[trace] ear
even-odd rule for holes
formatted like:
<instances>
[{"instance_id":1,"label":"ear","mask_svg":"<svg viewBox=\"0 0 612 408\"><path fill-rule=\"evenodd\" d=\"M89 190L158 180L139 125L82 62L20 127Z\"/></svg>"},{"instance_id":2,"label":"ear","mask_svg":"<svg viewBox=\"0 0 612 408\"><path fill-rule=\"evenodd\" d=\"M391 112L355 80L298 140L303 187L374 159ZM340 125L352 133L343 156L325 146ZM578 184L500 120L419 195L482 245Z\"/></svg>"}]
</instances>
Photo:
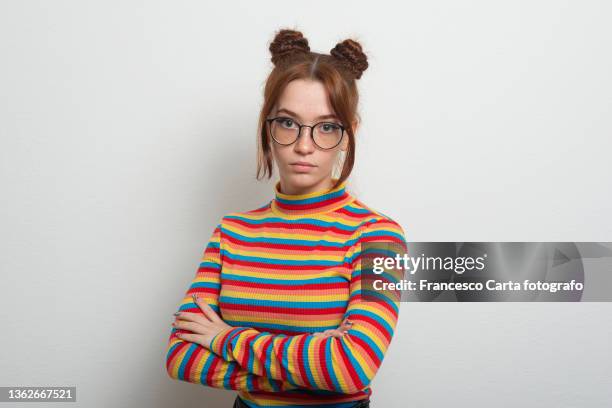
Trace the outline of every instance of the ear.
<instances>
[{"instance_id":1,"label":"ear","mask_svg":"<svg viewBox=\"0 0 612 408\"><path fill-rule=\"evenodd\" d=\"M360 124L359 120L355 120L353 123L353 127L352 125L353 130L353 134L356 134Z\"/></svg>"},{"instance_id":2,"label":"ear","mask_svg":"<svg viewBox=\"0 0 612 408\"><path fill-rule=\"evenodd\" d=\"M348 136L344 138L341 144L341 149L342 151L346 151L348 147L349 140ZM354 121L352 126L353 132L353 134L356 134L359 127L359 121L357 120Z\"/></svg>"},{"instance_id":3,"label":"ear","mask_svg":"<svg viewBox=\"0 0 612 408\"><path fill-rule=\"evenodd\" d=\"M345 135L342 140L340 146L340 150L342 151L346 151L348 147L349 138L345 131Z\"/></svg>"}]
</instances>

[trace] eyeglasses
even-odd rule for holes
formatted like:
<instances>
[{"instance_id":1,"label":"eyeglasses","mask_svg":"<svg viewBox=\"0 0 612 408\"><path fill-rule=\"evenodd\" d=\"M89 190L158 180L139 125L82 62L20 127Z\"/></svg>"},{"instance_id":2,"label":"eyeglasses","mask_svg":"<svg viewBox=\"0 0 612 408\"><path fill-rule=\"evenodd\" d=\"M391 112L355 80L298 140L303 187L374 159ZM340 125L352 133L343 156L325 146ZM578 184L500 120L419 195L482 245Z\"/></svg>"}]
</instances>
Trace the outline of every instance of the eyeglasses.
<instances>
[{"instance_id":1,"label":"eyeglasses","mask_svg":"<svg viewBox=\"0 0 612 408\"><path fill-rule=\"evenodd\" d=\"M338 146L343 137L345 128L342 124L330 122L320 122L312 126L300 124L292 118L286 117L275 117L266 119L268 126L270 135L278 144L286 146L295 143L299 137L303 127L311 128L311 136L315 145L322 149L328 150Z\"/></svg>"}]
</instances>

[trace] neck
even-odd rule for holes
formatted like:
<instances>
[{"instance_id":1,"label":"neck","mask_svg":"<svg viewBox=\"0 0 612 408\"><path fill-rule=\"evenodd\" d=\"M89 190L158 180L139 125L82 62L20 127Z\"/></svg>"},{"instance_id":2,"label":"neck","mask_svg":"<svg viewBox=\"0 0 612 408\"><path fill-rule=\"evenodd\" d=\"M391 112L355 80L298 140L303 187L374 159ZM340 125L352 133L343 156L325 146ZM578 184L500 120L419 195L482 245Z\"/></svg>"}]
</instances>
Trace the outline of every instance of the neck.
<instances>
[{"instance_id":1,"label":"neck","mask_svg":"<svg viewBox=\"0 0 612 408\"><path fill-rule=\"evenodd\" d=\"M355 199L346 191L346 180L338 186L334 188L330 187L322 188L316 190L308 193L298 194L288 194L281 192L281 185L279 180L275 185L275 197L270 204L273 211L281 215L298 217L301 216L325 213L343 207ZM338 179L331 179L331 185L335 184Z\"/></svg>"}]
</instances>

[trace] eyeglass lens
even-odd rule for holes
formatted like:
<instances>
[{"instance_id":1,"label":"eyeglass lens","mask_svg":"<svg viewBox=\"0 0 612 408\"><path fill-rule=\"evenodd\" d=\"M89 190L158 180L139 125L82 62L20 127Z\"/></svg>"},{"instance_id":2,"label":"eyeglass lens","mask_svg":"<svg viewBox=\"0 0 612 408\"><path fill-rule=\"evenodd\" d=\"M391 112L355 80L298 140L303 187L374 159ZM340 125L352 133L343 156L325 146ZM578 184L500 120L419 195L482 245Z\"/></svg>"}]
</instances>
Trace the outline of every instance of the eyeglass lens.
<instances>
[{"instance_id":1,"label":"eyeglass lens","mask_svg":"<svg viewBox=\"0 0 612 408\"><path fill-rule=\"evenodd\" d=\"M315 144L324 149L334 148L339 143L343 133L342 126L331 122L322 122L315 125L312 131L312 137ZM297 139L300 132L300 126L293 120L289 118L276 118L270 122L270 129L272 137L280 144L287 145L294 143ZM301 131L304 132L307 126L304 126Z\"/></svg>"}]
</instances>

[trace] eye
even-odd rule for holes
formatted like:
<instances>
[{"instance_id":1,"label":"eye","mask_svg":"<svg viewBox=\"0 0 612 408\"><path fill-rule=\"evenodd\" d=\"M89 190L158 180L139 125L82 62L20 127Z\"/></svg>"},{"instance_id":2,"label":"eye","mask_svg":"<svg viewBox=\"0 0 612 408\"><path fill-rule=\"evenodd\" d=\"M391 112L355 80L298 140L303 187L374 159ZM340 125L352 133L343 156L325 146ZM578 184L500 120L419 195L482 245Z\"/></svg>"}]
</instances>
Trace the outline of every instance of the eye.
<instances>
[{"instance_id":1,"label":"eye","mask_svg":"<svg viewBox=\"0 0 612 408\"><path fill-rule=\"evenodd\" d=\"M290 118L285 117L281 117L281 118L274 119L276 123L281 126L288 129L292 129L296 127L295 122Z\"/></svg>"},{"instance_id":2,"label":"eye","mask_svg":"<svg viewBox=\"0 0 612 408\"><path fill-rule=\"evenodd\" d=\"M332 133L339 132L341 128L340 126L334 123L322 123L320 126L321 130L325 133Z\"/></svg>"}]
</instances>

